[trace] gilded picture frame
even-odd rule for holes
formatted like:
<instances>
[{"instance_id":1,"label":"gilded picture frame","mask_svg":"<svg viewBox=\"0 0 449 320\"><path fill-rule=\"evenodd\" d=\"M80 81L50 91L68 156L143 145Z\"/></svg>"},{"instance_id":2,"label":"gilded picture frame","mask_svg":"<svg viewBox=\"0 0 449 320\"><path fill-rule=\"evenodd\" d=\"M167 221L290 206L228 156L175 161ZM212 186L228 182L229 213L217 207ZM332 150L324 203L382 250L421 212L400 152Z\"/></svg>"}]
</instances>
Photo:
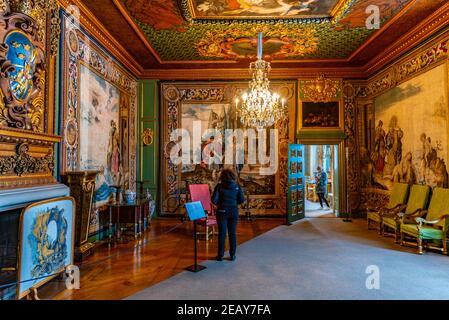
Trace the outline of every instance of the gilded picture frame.
<instances>
[{"instance_id":1,"label":"gilded picture frame","mask_svg":"<svg viewBox=\"0 0 449 320\"><path fill-rule=\"evenodd\" d=\"M337 131L344 132L344 103L343 98L338 98L323 102L318 102L308 99L299 97L298 124L299 131L308 131L312 132L321 131L329 131L333 132ZM322 111L326 109L326 112Z\"/></svg>"}]
</instances>

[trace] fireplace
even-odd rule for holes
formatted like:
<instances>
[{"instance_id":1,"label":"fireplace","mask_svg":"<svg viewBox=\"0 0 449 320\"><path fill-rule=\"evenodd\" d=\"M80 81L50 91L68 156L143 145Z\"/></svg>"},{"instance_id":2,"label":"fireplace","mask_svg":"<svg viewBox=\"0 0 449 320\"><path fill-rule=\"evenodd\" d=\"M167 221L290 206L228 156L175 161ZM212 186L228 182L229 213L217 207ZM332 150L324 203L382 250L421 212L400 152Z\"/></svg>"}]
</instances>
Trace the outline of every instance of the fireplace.
<instances>
[{"instance_id":1,"label":"fireplace","mask_svg":"<svg viewBox=\"0 0 449 320\"><path fill-rule=\"evenodd\" d=\"M30 204L38 201L67 196L70 194L69 188L61 184L54 185L21 189L5 190L0 190L0 300L10 300L15 299L16 295L17 270L18 254L19 228L20 216L23 209Z\"/></svg>"},{"instance_id":2,"label":"fireplace","mask_svg":"<svg viewBox=\"0 0 449 320\"><path fill-rule=\"evenodd\" d=\"M17 277L16 267L17 261L18 231L20 214L21 210L12 210L0 213L0 300L14 298L15 295L16 285L9 285L14 284Z\"/></svg>"}]
</instances>

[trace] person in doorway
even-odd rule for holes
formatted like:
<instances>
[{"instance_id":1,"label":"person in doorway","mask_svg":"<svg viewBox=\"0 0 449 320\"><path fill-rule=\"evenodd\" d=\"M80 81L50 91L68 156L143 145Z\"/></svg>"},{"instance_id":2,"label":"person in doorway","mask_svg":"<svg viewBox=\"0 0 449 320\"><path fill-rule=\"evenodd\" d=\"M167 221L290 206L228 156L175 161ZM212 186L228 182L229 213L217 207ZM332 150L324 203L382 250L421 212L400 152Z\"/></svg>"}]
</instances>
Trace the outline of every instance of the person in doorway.
<instances>
[{"instance_id":1,"label":"person in doorway","mask_svg":"<svg viewBox=\"0 0 449 320\"><path fill-rule=\"evenodd\" d=\"M330 207L326 197L328 180L326 172L322 170L322 169L319 165L317 168L317 172L315 177L316 183L316 192L318 196L320 203L321 208L323 209L323 200L324 202L329 209Z\"/></svg>"},{"instance_id":2,"label":"person in doorway","mask_svg":"<svg viewBox=\"0 0 449 320\"><path fill-rule=\"evenodd\" d=\"M220 178L220 182L215 188L211 200L217 207L217 215L216 213L219 234L218 249L218 253L216 259L218 262L223 260L226 235L228 232L230 249L229 252L231 261L234 261L236 257L236 230L239 214L238 205L243 204L245 200L243 191L236 181L236 176L229 168L222 171Z\"/></svg>"}]
</instances>

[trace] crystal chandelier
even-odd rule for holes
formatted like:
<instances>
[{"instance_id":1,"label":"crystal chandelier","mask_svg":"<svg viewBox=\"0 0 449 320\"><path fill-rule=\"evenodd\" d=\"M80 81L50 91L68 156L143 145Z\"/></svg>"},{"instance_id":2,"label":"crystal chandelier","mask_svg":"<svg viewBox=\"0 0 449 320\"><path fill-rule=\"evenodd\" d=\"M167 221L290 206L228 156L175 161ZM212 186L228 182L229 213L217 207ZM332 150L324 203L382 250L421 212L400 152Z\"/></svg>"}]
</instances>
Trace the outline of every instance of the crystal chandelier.
<instances>
[{"instance_id":1,"label":"crystal chandelier","mask_svg":"<svg viewBox=\"0 0 449 320\"><path fill-rule=\"evenodd\" d=\"M242 95L241 100L237 98L235 102L240 116L240 121L245 125L249 127L254 127L259 130L272 126L277 122L286 116L285 100L280 98L279 94L270 91L270 82L268 76L271 69L270 63L262 60L262 33L259 33L258 40L258 60L250 64L249 70L252 75L252 79L249 83L249 90Z\"/></svg>"}]
</instances>

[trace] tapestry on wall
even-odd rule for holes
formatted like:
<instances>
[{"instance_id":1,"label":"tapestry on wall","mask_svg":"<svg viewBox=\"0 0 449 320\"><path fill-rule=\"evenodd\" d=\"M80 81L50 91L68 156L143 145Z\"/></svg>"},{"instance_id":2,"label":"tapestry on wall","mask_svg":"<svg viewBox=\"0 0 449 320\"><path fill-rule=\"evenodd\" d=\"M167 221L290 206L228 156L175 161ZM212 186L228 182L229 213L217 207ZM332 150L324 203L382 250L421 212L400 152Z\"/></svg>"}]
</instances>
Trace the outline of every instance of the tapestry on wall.
<instances>
[{"instance_id":1,"label":"tapestry on wall","mask_svg":"<svg viewBox=\"0 0 449 320\"><path fill-rule=\"evenodd\" d=\"M63 37L62 63L64 90L63 97L63 119L64 137L62 161L63 171L96 170L101 171L97 177L93 208L90 225L90 234L96 233L99 228L99 212L109 200L114 190L111 186L120 186L124 190L130 189L135 190L136 172L136 127L137 83L133 77L119 65L115 61L112 56L103 49L87 34L82 30L73 27L70 21L63 15L63 24L64 28Z\"/></svg>"},{"instance_id":2,"label":"tapestry on wall","mask_svg":"<svg viewBox=\"0 0 449 320\"><path fill-rule=\"evenodd\" d=\"M183 204L187 199L188 184L209 184L211 192L218 182L220 174L223 169L230 169L235 172L243 189L250 194L249 208L254 214L280 214L285 212L285 201L287 173L288 143L294 139L294 122L290 122L290 129L288 119L278 122L275 127L270 129L278 129L278 134L276 142L272 144L269 130L265 131L266 136L262 137L269 143L265 146L264 155L274 154L275 145L279 146L278 156L279 168L274 174L260 174L268 165L261 163L259 158L254 161L248 161L249 151L249 146L263 147L260 142L261 136L254 130L255 135L248 134L250 129L241 124L235 105L231 103L245 88L245 84L229 83L225 84L162 84L163 140L163 150L165 158L162 164L162 212L167 213L182 213ZM201 135L198 145L193 145L190 157L193 161L193 152L198 150L202 161L180 164L172 163L170 156L176 150L175 143L170 136L176 129L182 129L185 135L193 142L194 132L194 123L201 124ZM295 83L282 83L272 85L286 99L291 117L295 118ZM237 157L237 150L241 151L242 161L231 160L226 152L228 141L225 137L227 131L235 132L236 128L246 135L243 141L233 143L233 157ZM221 159L216 162L209 158L217 156ZM219 155L215 152L217 148L224 151Z\"/></svg>"},{"instance_id":3,"label":"tapestry on wall","mask_svg":"<svg viewBox=\"0 0 449 320\"><path fill-rule=\"evenodd\" d=\"M202 141L201 150L201 154L203 155L201 164L182 165L182 179L184 188L186 183L208 183L212 191L218 179L220 171L227 167L235 171L243 188L253 195L272 195L276 193L276 175L260 175L260 168L263 166L256 160L256 164L248 164L247 161L243 164L226 166L227 160L224 154L221 160L222 165L214 164L209 164L210 156L214 151L212 149L216 142L224 148L226 147L224 140L226 130L246 129L240 122L234 105L224 104L182 104L182 128L188 131L193 137L193 123L197 122L201 123L202 128L209 130L217 130L218 136L212 135ZM247 159L248 153L248 143L241 147L244 149L244 155Z\"/></svg>"},{"instance_id":4,"label":"tapestry on wall","mask_svg":"<svg viewBox=\"0 0 449 320\"><path fill-rule=\"evenodd\" d=\"M431 70L401 84L376 98L375 103L375 120L376 124L373 149L362 155L362 162L366 164L363 172L370 187L386 190L391 190L393 183L398 182L424 184L434 187L448 187L448 99L447 66L443 64Z\"/></svg>"}]
</instances>

